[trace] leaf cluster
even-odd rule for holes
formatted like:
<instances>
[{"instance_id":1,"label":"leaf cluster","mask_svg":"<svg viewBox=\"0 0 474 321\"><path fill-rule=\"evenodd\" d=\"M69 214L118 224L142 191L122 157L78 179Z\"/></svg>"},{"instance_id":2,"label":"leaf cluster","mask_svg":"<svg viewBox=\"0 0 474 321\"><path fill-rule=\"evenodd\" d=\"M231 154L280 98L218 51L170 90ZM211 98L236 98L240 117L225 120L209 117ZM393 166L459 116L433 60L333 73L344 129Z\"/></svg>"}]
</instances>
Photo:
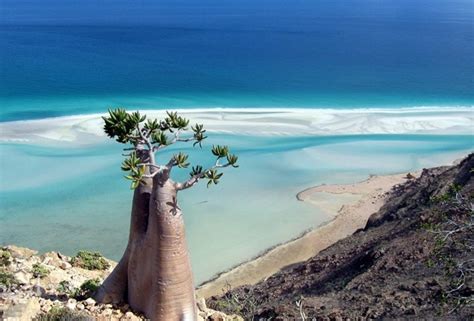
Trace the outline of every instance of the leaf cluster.
<instances>
[{"instance_id":1,"label":"leaf cluster","mask_svg":"<svg viewBox=\"0 0 474 321\"><path fill-rule=\"evenodd\" d=\"M223 173L218 173L217 170L213 169L212 170L208 170L205 174L205 178L209 179L208 180L207 187L208 187L212 184L216 185L219 183L219 179L223 176Z\"/></svg>"},{"instance_id":2,"label":"leaf cluster","mask_svg":"<svg viewBox=\"0 0 474 321\"><path fill-rule=\"evenodd\" d=\"M178 152L180 153L174 155L174 160L176 164L179 168L187 168L190 164L191 163L187 162L188 157L189 156L181 152Z\"/></svg>"},{"instance_id":3,"label":"leaf cluster","mask_svg":"<svg viewBox=\"0 0 474 321\"><path fill-rule=\"evenodd\" d=\"M147 173L146 166L156 166L156 164L147 163L136 153L139 149L149 153L153 163L152 154L163 147L170 145L176 142L186 142L193 141L193 148L197 145L202 148L202 143L207 137L203 124L196 124L190 128L192 132L192 137L184 138L179 138L180 132L188 130L189 120L181 116L176 112L169 112L168 110L164 120L150 119L138 112L129 113L123 108L109 109L109 116L103 117L104 123L104 131L110 137L121 143L132 143L134 151L128 154L121 167L122 170L128 172L125 178L132 181L131 188L133 189L137 188L144 177L152 171ZM213 155L217 157L216 165L222 159L226 159L228 163L214 167L228 167L226 166L238 167L237 163L238 157L230 153L228 147L217 145L212 148ZM213 168L207 170L203 170L202 166L192 167L191 176L205 177L209 180L208 185L217 184L222 175ZM184 153L180 152L174 155L172 161L174 166L181 168L188 168L190 164L188 161L188 155ZM169 133L174 133L173 138L168 137Z\"/></svg>"},{"instance_id":4,"label":"leaf cluster","mask_svg":"<svg viewBox=\"0 0 474 321\"><path fill-rule=\"evenodd\" d=\"M170 130L168 131L173 132L177 130L186 130L188 125L189 125L189 120L185 118L178 115L177 112L171 112L167 111L167 116L165 119L163 126L167 127L165 129Z\"/></svg>"},{"instance_id":5,"label":"leaf cluster","mask_svg":"<svg viewBox=\"0 0 474 321\"><path fill-rule=\"evenodd\" d=\"M122 164L121 169L124 171L129 171L128 175L123 176L127 179L132 181L131 185L131 189L135 189L140 183L146 171L146 167L144 165L140 166L139 167L140 161L138 157L136 152L135 151L131 153L130 153L129 157L124 160Z\"/></svg>"},{"instance_id":6,"label":"leaf cluster","mask_svg":"<svg viewBox=\"0 0 474 321\"><path fill-rule=\"evenodd\" d=\"M213 145L212 154L217 157L216 164L218 164L219 160L226 157L227 163L225 166L231 166L235 168L238 167L237 163L238 157L235 155L230 153L228 146ZM210 187L212 184L217 185L220 179L223 175L223 173L219 173L216 169L210 169L205 172L204 175L205 178L208 179L207 187ZM191 176L198 175L202 173L202 167L193 168L190 174Z\"/></svg>"},{"instance_id":7,"label":"leaf cluster","mask_svg":"<svg viewBox=\"0 0 474 321\"><path fill-rule=\"evenodd\" d=\"M194 135L195 142L193 143L193 147L197 145L198 144L201 148L202 146L202 141L208 137L205 135L206 130L203 129L203 125L201 124L196 124L196 125L191 127L191 128L194 133L193 137Z\"/></svg>"},{"instance_id":8,"label":"leaf cluster","mask_svg":"<svg viewBox=\"0 0 474 321\"><path fill-rule=\"evenodd\" d=\"M237 163L238 157L235 155L230 153L229 150L228 146L223 146L217 145L212 147L212 154L217 157L218 160L222 158L226 158L229 165L235 168L239 166L235 163Z\"/></svg>"},{"instance_id":9,"label":"leaf cluster","mask_svg":"<svg viewBox=\"0 0 474 321\"><path fill-rule=\"evenodd\" d=\"M139 112L127 113L125 109L120 108L113 110L109 109L109 117L101 117L104 121L104 130L108 137L116 139L117 142L123 143L136 142L140 134L137 132L138 124L142 122L146 119L145 115L141 116Z\"/></svg>"}]
</instances>

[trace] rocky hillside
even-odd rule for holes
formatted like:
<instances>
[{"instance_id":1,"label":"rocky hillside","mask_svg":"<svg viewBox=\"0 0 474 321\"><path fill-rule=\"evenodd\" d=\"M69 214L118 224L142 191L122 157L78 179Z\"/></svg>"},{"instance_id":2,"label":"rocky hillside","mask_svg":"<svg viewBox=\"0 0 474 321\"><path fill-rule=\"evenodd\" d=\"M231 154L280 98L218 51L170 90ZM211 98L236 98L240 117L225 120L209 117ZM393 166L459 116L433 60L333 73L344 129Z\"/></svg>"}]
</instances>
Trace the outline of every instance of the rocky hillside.
<instances>
[{"instance_id":1,"label":"rocky hillside","mask_svg":"<svg viewBox=\"0 0 474 321\"><path fill-rule=\"evenodd\" d=\"M287 267L268 279L255 285L228 290L224 296L210 298L209 306L230 313L237 313L249 320L279 320L414 319L439 319L472 320L474 315L474 212L473 208L474 186L472 179L474 164L474 155L472 154L456 166L425 169L420 177L393 188L385 205L371 217L366 227L347 238L338 242L307 261Z\"/></svg>"},{"instance_id":2,"label":"rocky hillside","mask_svg":"<svg viewBox=\"0 0 474 321\"><path fill-rule=\"evenodd\" d=\"M27 321L34 320L40 321L91 320L125 320L132 321L145 320L141 315L130 310L128 304L116 305L96 303L92 297L94 293L103 280L113 269L115 262L106 259L98 253L81 251L74 257L69 257L56 252L50 252L39 256L35 250L13 246L7 246L0 249L0 320L23 320ZM198 300L199 320L220 321L239 321L243 319L236 316L228 316L223 313L208 309L204 300Z\"/></svg>"}]
</instances>

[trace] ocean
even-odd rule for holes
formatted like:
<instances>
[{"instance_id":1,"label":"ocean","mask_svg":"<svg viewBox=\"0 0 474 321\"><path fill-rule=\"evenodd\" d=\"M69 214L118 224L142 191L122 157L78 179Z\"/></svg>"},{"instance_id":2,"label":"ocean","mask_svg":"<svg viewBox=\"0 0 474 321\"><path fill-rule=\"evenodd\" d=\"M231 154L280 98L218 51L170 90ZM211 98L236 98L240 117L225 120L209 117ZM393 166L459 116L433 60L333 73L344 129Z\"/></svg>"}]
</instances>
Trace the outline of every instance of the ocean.
<instances>
[{"instance_id":1,"label":"ocean","mask_svg":"<svg viewBox=\"0 0 474 321\"><path fill-rule=\"evenodd\" d=\"M208 151L213 142L228 143L240 157L241 168L225 172L221 185L208 189L203 185L181 195L196 281L200 283L217 273L254 256L267 248L290 239L330 219L327 214L296 200L296 193L308 187L323 183L355 182L373 174L385 174L418 170L424 167L447 164L473 150L472 109L474 102L474 6L472 1L411 0L387 1L262 1L164 1L152 4L145 1L42 1L41 5L26 1L1 0L0 36L0 243L13 243L42 250L59 250L71 255L80 248L99 250L113 259L119 259L127 239L131 194L120 170L120 147L102 137L53 128L60 117L104 113L107 108L122 106L131 110L206 109L210 121L213 108L235 108L238 114L249 110L274 108L285 110L307 109L325 119L326 110L341 111L378 110L343 124L334 122L318 131L313 128L298 130L308 122L302 117L280 129L282 121L268 118L271 128L263 122L245 128L243 120L211 126L210 139L203 148ZM408 119L382 122L382 111L412 110L422 110L410 115L417 125L406 125ZM187 148L193 160L206 162L207 157ZM452 119L444 110L462 110L463 118ZM53 133L38 129L37 120L51 125ZM434 108L435 112L423 113L423 108Z\"/></svg>"},{"instance_id":2,"label":"ocean","mask_svg":"<svg viewBox=\"0 0 474 321\"><path fill-rule=\"evenodd\" d=\"M82 6L72 1L43 1L32 13L31 2L3 0L4 23L0 28L0 58L2 62L0 73L0 120L4 121L101 112L108 106L122 106L134 108L251 107L404 107L428 105L452 106L473 104L474 40L474 9L472 1L424 0L376 1L357 0L341 1L225 1L181 1L173 5L149 5L142 1L101 1L84 1ZM115 9L116 20L112 20L109 10Z\"/></svg>"}]
</instances>

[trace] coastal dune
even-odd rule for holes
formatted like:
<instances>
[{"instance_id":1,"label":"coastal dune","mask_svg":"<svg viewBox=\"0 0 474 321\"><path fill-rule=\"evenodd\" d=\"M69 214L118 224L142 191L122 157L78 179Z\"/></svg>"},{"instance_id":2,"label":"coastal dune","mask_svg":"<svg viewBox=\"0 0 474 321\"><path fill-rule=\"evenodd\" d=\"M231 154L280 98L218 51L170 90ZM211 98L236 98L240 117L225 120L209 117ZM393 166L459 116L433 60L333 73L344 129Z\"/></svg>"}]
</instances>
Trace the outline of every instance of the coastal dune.
<instances>
[{"instance_id":1,"label":"coastal dune","mask_svg":"<svg viewBox=\"0 0 474 321\"><path fill-rule=\"evenodd\" d=\"M318 228L308 232L301 237L287 243L277 246L255 259L242 264L220 275L216 278L201 285L197 291L199 296L208 297L221 294L224 289L233 288L243 285L254 284L270 276L286 266L307 260L326 248L340 240L352 234L357 230L364 227L371 215L379 210L386 200L387 193L394 186L407 181L407 174L398 174L383 176L372 176L362 182L345 185L321 185L307 189L297 194L298 200L310 203L333 216L332 220Z\"/></svg>"},{"instance_id":2,"label":"coastal dune","mask_svg":"<svg viewBox=\"0 0 474 321\"><path fill-rule=\"evenodd\" d=\"M293 136L316 135L348 135L371 134L472 134L472 126L474 122L473 107L413 107L394 109L385 108L355 109L308 109L260 108L222 108L200 109L182 109L177 111L190 119L192 123L204 123L208 131L226 134L255 135L276 135ZM35 143L61 142L81 144L104 141L101 114L82 115L8 122L0 122L0 142ZM162 118L166 116L165 110L142 110L151 118Z\"/></svg>"}]
</instances>

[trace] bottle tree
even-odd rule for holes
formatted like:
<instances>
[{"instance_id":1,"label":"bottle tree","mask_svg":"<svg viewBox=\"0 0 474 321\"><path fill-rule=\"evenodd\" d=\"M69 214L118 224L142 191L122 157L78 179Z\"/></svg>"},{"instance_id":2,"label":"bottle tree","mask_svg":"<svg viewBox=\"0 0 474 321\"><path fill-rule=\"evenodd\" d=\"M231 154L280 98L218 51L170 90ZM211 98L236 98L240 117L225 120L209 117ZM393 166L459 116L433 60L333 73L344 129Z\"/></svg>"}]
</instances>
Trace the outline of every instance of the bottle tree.
<instances>
[{"instance_id":1,"label":"bottle tree","mask_svg":"<svg viewBox=\"0 0 474 321\"><path fill-rule=\"evenodd\" d=\"M141 312L152 320L168 321L179 320L196 320L197 316L192 272L186 243L183 216L177 200L178 192L193 186L202 180L206 180L208 186L218 183L222 175L218 170L225 167L237 167L237 156L230 153L227 146L213 146L212 153L216 160L212 167L205 169L200 165L192 167L189 179L182 182L174 182L170 175L174 167L185 168L189 166L187 154L181 152L174 154L166 163L157 163L155 155L172 144L189 143L200 147L203 140L207 138L203 125L197 124L188 129L189 121L174 112L167 112L167 116L163 121L147 119L138 112L129 113L122 109L109 110L109 116L103 117L105 134L120 143L129 145L127 157L123 162L122 169L128 173L125 177L131 181L131 187L134 191L128 244L122 257L117 266L100 287L95 296L96 300L103 303L115 303L126 302L135 310Z\"/></svg>"}]
</instances>

